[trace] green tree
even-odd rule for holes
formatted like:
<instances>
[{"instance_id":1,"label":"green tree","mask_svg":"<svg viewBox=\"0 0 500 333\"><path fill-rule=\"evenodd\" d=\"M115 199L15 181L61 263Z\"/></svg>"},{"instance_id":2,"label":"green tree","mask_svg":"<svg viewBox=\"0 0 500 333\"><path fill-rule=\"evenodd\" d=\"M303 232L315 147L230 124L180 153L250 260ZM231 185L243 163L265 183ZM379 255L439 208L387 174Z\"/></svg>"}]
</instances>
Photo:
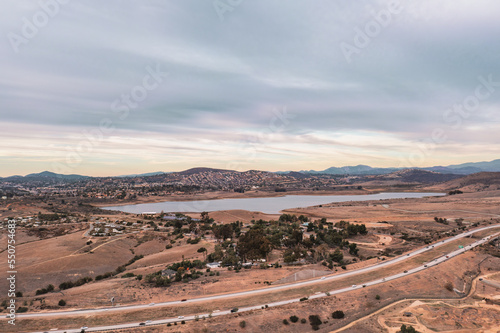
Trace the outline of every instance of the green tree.
<instances>
[{"instance_id":1,"label":"green tree","mask_svg":"<svg viewBox=\"0 0 500 333\"><path fill-rule=\"evenodd\" d=\"M357 255L359 251L358 247L357 249L357 244L353 243L352 243L350 244L349 245L349 253L353 255L354 255L358 256Z\"/></svg>"},{"instance_id":2,"label":"green tree","mask_svg":"<svg viewBox=\"0 0 500 333\"><path fill-rule=\"evenodd\" d=\"M400 329L400 332L403 333L417 333L419 332L415 330L415 328L410 325L406 326L407 325L403 324Z\"/></svg>"},{"instance_id":3,"label":"green tree","mask_svg":"<svg viewBox=\"0 0 500 333\"><path fill-rule=\"evenodd\" d=\"M338 249L337 249L332 253L330 254L330 258L334 261L338 263L342 262L343 258L343 253Z\"/></svg>"},{"instance_id":4,"label":"green tree","mask_svg":"<svg viewBox=\"0 0 500 333\"><path fill-rule=\"evenodd\" d=\"M271 243L265 236L264 231L260 228L253 228L240 237L237 245L238 253L244 260L249 259L255 259L266 258L272 249Z\"/></svg>"}]
</instances>

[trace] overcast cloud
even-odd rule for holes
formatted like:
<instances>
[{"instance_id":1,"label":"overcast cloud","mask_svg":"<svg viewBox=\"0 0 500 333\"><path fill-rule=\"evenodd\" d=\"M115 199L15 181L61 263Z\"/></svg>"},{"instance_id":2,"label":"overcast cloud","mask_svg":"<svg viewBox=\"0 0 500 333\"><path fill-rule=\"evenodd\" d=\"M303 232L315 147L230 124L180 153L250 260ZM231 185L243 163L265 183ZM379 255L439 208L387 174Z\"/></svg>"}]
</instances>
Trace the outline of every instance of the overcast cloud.
<instances>
[{"instance_id":1,"label":"overcast cloud","mask_svg":"<svg viewBox=\"0 0 500 333\"><path fill-rule=\"evenodd\" d=\"M173 1L83 1L57 0L25 1L19 0L0 3L0 113L1 139L0 154L1 176L50 170L58 172L94 175L113 175L154 171L175 171L197 166L224 168L278 170L324 169L331 166L366 164L374 166L419 166L444 165L499 158L500 137L500 26L498 1L329 1L270 0L214 1L191 0ZM376 23L375 13L391 13L384 23ZM128 104L121 97L132 94L141 98L130 97ZM466 103L463 109L452 106Z\"/></svg>"}]
</instances>

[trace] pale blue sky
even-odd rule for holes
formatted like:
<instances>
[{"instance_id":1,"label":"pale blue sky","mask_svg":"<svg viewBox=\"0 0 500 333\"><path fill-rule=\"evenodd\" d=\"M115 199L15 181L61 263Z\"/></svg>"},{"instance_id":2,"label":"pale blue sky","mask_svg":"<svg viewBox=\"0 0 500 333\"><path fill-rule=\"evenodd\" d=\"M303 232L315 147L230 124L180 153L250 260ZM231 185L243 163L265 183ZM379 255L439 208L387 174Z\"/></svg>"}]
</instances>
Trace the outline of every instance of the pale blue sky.
<instances>
[{"instance_id":1,"label":"pale blue sky","mask_svg":"<svg viewBox=\"0 0 500 333\"><path fill-rule=\"evenodd\" d=\"M499 1L415 1L410 4L395 1L298 1L243 0L232 7L227 0L137 1L27 1L19 0L0 4L0 137L0 176L45 171L94 175L115 175L156 171L175 171L197 166L237 169L287 170L324 169L333 166L364 164L375 166L429 166L495 159L499 157L500 103Z\"/></svg>"}]
</instances>

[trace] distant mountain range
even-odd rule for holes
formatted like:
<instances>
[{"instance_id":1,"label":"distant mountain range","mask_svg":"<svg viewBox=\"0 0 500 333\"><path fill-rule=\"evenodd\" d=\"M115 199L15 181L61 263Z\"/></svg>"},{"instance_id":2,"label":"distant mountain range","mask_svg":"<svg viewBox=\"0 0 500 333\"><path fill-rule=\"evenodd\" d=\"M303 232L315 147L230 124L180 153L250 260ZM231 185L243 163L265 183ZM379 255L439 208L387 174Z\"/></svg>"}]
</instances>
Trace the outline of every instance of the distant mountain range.
<instances>
[{"instance_id":1,"label":"distant mountain range","mask_svg":"<svg viewBox=\"0 0 500 333\"><path fill-rule=\"evenodd\" d=\"M117 178L125 178L142 177L153 176L165 174L168 172L157 171L159 172L154 172L139 174L135 174L125 175L117 176Z\"/></svg>"},{"instance_id":2,"label":"distant mountain range","mask_svg":"<svg viewBox=\"0 0 500 333\"><path fill-rule=\"evenodd\" d=\"M437 166L422 168L412 168L446 174L466 175L481 172L500 172L500 159L499 159L488 162L474 162L455 165L443 166ZM378 175L389 174L400 170L409 169L407 168L375 168L365 165L359 165L355 166L333 167L320 171L312 170L304 170L299 172L309 174L320 174L343 175ZM279 172L286 174L290 172Z\"/></svg>"},{"instance_id":3,"label":"distant mountain range","mask_svg":"<svg viewBox=\"0 0 500 333\"><path fill-rule=\"evenodd\" d=\"M44 171L40 173L35 173L29 174L25 176L21 176L17 175L3 178L0 178L0 180L7 181L17 181L21 180L40 181L45 181L54 179L55 180L75 181L87 179L92 177L73 174L68 175L58 174L48 171Z\"/></svg>"},{"instance_id":4,"label":"distant mountain range","mask_svg":"<svg viewBox=\"0 0 500 333\"><path fill-rule=\"evenodd\" d=\"M286 174L298 178L306 178L310 175L317 174L344 175L384 175L393 173L398 171L410 169L410 168L375 168L365 165L358 165L356 166L332 167L321 171L311 170L275 172L278 174ZM437 166L422 168L411 168L412 169L428 171L443 174L466 175L482 172L500 172L500 159L487 162L476 162L445 166ZM19 175L2 178L0 176L0 181L18 182L29 181L47 181L51 180L58 181L78 181L87 179L92 177L74 174L67 175L52 173L54 172L45 171L40 173L35 173L24 176ZM206 172L230 172L238 173L237 171L198 167L179 172L164 172L160 171L140 174L134 174L118 176L113 178L123 178L144 177L159 176L169 174L191 175Z\"/></svg>"}]
</instances>

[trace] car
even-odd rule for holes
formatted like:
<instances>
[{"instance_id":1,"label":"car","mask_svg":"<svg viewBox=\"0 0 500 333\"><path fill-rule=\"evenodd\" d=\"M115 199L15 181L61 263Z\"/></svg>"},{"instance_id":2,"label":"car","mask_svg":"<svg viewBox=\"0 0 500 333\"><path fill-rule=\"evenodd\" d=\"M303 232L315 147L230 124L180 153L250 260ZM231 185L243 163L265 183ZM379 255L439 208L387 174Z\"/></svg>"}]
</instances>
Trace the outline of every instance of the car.
<instances>
[{"instance_id":1,"label":"car","mask_svg":"<svg viewBox=\"0 0 500 333\"><path fill-rule=\"evenodd\" d=\"M363 288L366 287L366 284L363 284L362 286Z\"/></svg>"},{"instance_id":2,"label":"car","mask_svg":"<svg viewBox=\"0 0 500 333\"><path fill-rule=\"evenodd\" d=\"M426 246L426 248L429 248L429 246Z\"/></svg>"},{"instance_id":3,"label":"car","mask_svg":"<svg viewBox=\"0 0 500 333\"><path fill-rule=\"evenodd\" d=\"M83 326L82 328L81 326L81 330L85 330L89 328L87 326Z\"/></svg>"},{"instance_id":4,"label":"car","mask_svg":"<svg viewBox=\"0 0 500 333\"><path fill-rule=\"evenodd\" d=\"M147 319L146 324L151 324L152 322L152 320L148 320Z\"/></svg>"},{"instance_id":5,"label":"car","mask_svg":"<svg viewBox=\"0 0 500 333\"><path fill-rule=\"evenodd\" d=\"M321 277L321 280L325 280L325 277Z\"/></svg>"},{"instance_id":6,"label":"car","mask_svg":"<svg viewBox=\"0 0 500 333\"><path fill-rule=\"evenodd\" d=\"M428 267L428 265L424 265L424 267Z\"/></svg>"},{"instance_id":7,"label":"car","mask_svg":"<svg viewBox=\"0 0 500 333\"><path fill-rule=\"evenodd\" d=\"M354 284L353 283L352 288L356 288L358 286Z\"/></svg>"},{"instance_id":8,"label":"car","mask_svg":"<svg viewBox=\"0 0 500 333\"><path fill-rule=\"evenodd\" d=\"M186 299L182 299L181 302L186 302L188 300Z\"/></svg>"},{"instance_id":9,"label":"car","mask_svg":"<svg viewBox=\"0 0 500 333\"><path fill-rule=\"evenodd\" d=\"M449 258L448 254L446 257L447 258Z\"/></svg>"},{"instance_id":10,"label":"car","mask_svg":"<svg viewBox=\"0 0 500 333\"><path fill-rule=\"evenodd\" d=\"M404 273L408 273L407 269L406 271L405 269Z\"/></svg>"},{"instance_id":11,"label":"car","mask_svg":"<svg viewBox=\"0 0 500 333\"><path fill-rule=\"evenodd\" d=\"M407 254L407 256L410 256L410 254Z\"/></svg>"},{"instance_id":12,"label":"car","mask_svg":"<svg viewBox=\"0 0 500 333\"><path fill-rule=\"evenodd\" d=\"M479 278L479 281L482 281L483 279L484 278Z\"/></svg>"},{"instance_id":13,"label":"car","mask_svg":"<svg viewBox=\"0 0 500 333\"><path fill-rule=\"evenodd\" d=\"M219 311L221 310L217 309L212 312L221 312Z\"/></svg>"},{"instance_id":14,"label":"car","mask_svg":"<svg viewBox=\"0 0 500 333\"><path fill-rule=\"evenodd\" d=\"M387 279L383 278L382 277L382 281L385 281Z\"/></svg>"},{"instance_id":15,"label":"car","mask_svg":"<svg viewBox=\"0 0 500 333\"><path fill-rule=\"evenodd\" d=\"M156 304L154 303L150 303L149 306L154 306Z\"/></svg>"},{"instance_id":16,"label":"car","mask_svg":"<svg viewBox=\"0 0 500 333\"><path fill-rule=\"evenodd\" d=\"M234 313L238 311L238 308L234 308L229 311L232 313Z\"/></svg>"},{"instance_id":17,"label":"car","mask_svg":"<svg viewBox=\"0 0 500 333\"><path fill-rule=\"evenodd\" d=\"M178 316L178 319L184 319L184 316Z\"/></svg>"},{"instance_id":18,"label":"car","mask_svg":"<svg viewBox=\"0 0 500 333\"><path fill-rule=\"evenodd\" d=\"M143 326L147 325L143 322L139 323L139 326Z\"/></svg>"}]
</instances>

